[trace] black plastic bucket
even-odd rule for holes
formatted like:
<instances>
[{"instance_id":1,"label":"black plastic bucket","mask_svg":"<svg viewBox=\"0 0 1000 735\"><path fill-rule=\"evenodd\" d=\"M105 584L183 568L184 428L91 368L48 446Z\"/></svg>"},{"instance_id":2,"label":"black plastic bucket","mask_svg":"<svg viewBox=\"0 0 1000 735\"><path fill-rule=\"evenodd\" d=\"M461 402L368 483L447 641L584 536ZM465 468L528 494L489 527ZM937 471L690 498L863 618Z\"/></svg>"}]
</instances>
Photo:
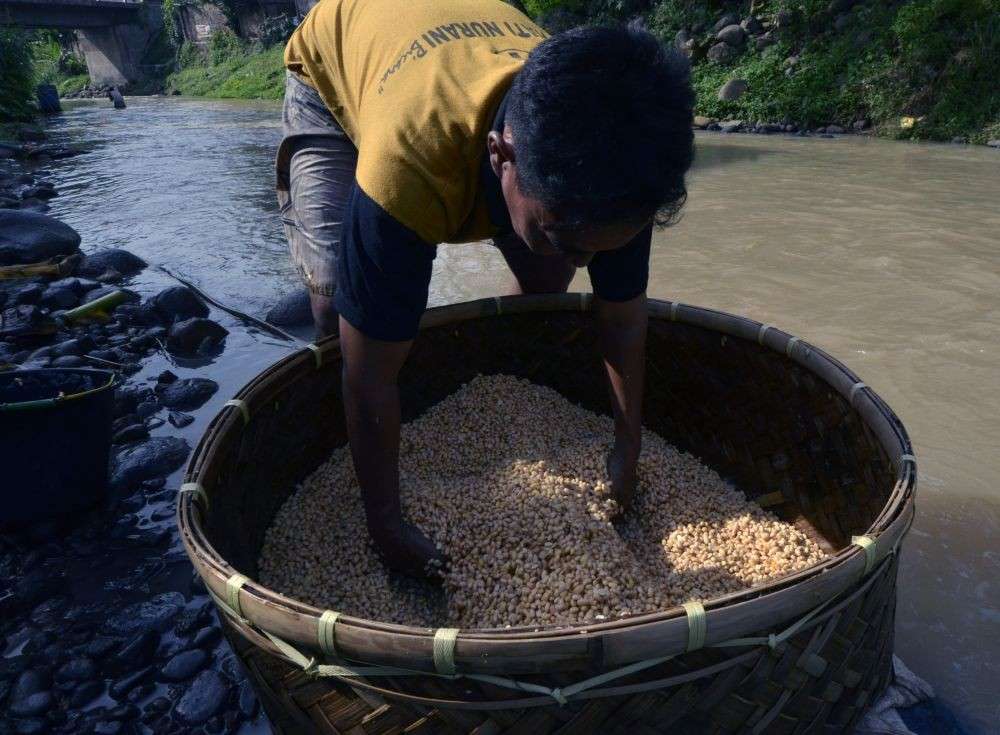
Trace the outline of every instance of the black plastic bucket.
<instances>
[{"instance_id":1,"label":"black plastic bucket","mask_svg":"<svg viewBox=\"0 0 1000 735\"><path fill-rule=\"evenodd\" d=\"M116 377L112 372L93 369L36 369L0 373L0 526L18 525L72 513L91 507L104 498L107 490L108 468Z\"/></svg>"}]
</instances>

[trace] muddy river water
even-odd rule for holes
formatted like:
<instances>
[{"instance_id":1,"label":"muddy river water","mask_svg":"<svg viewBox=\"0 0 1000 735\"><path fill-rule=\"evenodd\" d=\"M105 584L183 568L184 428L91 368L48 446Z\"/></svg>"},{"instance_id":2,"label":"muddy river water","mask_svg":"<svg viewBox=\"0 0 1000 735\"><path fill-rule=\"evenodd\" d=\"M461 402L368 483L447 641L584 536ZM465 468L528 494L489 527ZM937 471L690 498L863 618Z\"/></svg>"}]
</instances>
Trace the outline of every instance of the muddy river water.
<instances>
[{"instance_id":1,"label":"muddy river water","mask_svg":"<svg viewBox=\"0 0 1000 735\"><path fill-rule=\"evenodd\" d=\"M655 236L649 295L736 312L776 324L819 345L848 364L898 412L913 438L919 463L918 516L902 555L896 650L909 666L935 686L941 704L970 732L996 732L1000 721L1000 382L1000 151L972 147L897 143L877 140L706 135L698 137L698 162L690 180L690 197L681 223ZM191 280L217 299L257 315L296 284L277 217L270 166L280 130L277 104L174 99L132 99L127 111L114 112L103 102L75 102L49 127L56 139L92 148L92 153L49 166L60 193L51 211L81 231L85 249L118 245ZM508 279L501 258L487 246L443 246L436 262L430 303L438 304L498 293ZM289 349L273 337L237 331L211 373L223 386L213 401L220 404L252 376ZM169 280L152 268L139 277L152 287ZM193 442L204 427L203 419L186 430Z\"/></svg>"}]
</instances>

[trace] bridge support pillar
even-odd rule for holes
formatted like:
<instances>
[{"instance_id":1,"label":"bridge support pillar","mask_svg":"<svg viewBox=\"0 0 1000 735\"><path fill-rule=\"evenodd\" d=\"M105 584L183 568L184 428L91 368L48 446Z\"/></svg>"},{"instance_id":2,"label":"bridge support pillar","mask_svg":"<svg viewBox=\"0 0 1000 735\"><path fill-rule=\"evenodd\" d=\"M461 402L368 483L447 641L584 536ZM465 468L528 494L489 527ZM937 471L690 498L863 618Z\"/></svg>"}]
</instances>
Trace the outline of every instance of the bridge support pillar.
<instances>
[{"instance_id":1,"label":"bridge support pillar","mask_svg":"<svg viewBox=\"0 0 1000 735\"><path fill-rule=\"evenodd\" d=\"M116 86L125 87L138 78L138 56L144 46L145 34L141 27L129 25L110 26L82 29L78 31L79 44L85 58L92 86Z\"/></svg>"}]
</instances>

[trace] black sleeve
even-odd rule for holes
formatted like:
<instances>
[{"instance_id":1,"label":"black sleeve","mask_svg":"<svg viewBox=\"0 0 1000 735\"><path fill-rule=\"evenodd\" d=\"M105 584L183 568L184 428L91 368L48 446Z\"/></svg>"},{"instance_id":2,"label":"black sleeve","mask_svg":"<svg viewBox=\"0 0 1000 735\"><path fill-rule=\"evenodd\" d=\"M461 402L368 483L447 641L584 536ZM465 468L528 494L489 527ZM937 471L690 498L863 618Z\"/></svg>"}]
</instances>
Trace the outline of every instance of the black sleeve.
<instances>
[{"instance_id":1,"label":"black sleeve","mask_svg":"<svg viewBox=\"0 0 1000 735\"><path fill-rule=\"evenodd\" d=\"M588 266L588 270L595 295L607 301L622 302L630 300L638 296L646 290L648 279L652 225L650 224L623 247L616 250L596 253Z\"/></svg>"},{"instance_id":2,"label":"black sleeve","mask_svg":"<svg viewBox=\"0 0 1000 735\"><path fill-rule=\"evenodd\" d=\"M342 242L337 264L337 285L334 301L335 308L350 324L370 338L388 341L406 341L415 337L421 317L426 307L436 246L426 243L367 196L355 182L352 189L342 228Z\"/></svg>"}]
</instances>

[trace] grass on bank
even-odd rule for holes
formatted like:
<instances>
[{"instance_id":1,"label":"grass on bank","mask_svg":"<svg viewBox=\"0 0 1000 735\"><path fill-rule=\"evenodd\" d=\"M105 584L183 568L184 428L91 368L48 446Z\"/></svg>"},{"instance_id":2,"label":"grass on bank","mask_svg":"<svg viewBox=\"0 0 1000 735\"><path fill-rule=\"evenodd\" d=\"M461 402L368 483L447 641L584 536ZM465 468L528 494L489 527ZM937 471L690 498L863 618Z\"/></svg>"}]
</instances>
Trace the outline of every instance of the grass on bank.
<instances>
[{"instance_id":1,"label":"grass on bank","mask_svg":"<svg viewBox=\"0 0 1000 735\"><path fill-rule=\"evenodd\" d=\"M943 140L961 137L980 143L997 136L1000 126L1000 0L912 0L894 3L870 0L856 4L837 27L827 0L771 0L754 4L759 17L772 17L780 10L792 12L793 25L779 33L777 43L760 51L749 43L741 55L728 65L697 59L693 67L693 81L698 95L698 113L706 116L768 122L793 122L807 127L835 123L845 126L864 118L879 126L881 133L893 136ZM705 3L692 0L664 0L653 7L648 26L665 40L672 41L677 31L704 23L710 28L720 13L708 14ZM736 102L718 100L720 86L734 77L748 81L750 90ZM902 131L898 123L903 116L916 118L915 127Z\"/></svg>"},{"instance_id":2,"label":"grass on bank","mask_svg":"<svg viewBox=\"0 0 1000 735\"><path fill-rule=\"evenodd\" d=\"M186 43L180 50L178 56L179 70L167 77L166 92L185 95L224 98L257 99L282 99L284 84L283 45L279 44L262 49L244 45L236 36L228 32L219 32L213 36L208 49L203 50Z\"/></svg>"},{"instance_id":3,"label":"grass on bank","mask_svg":"<svg viewBox=\"0 0 1000 735\"><path fill-rule=\"evenodd\" d=\"M22 121L31 119L34 114L35 80L30 45L26 35L15 29L0 28L0 122Z\"/></svg>"}]
</instances>

